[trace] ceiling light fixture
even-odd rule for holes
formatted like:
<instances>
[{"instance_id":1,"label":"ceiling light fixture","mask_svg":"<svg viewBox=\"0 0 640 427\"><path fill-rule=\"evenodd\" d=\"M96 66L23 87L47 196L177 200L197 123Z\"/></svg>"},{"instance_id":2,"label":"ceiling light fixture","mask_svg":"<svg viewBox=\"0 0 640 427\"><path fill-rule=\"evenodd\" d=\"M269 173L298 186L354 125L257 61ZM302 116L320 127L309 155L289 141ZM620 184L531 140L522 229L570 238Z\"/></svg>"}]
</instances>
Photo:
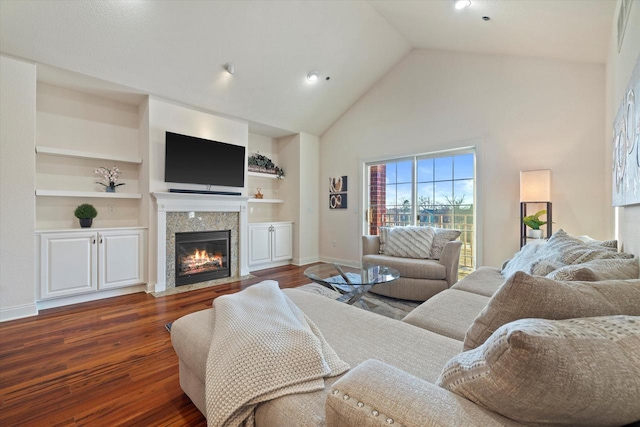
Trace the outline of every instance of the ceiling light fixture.
<instances>
[{"instance_id":1,"label":"ceiling light fixture","mask_svg":"<svg viewBox=\"0 0 640 427\"><path fill-rule=\"evenodd\" d=\"M471 5L471 1L469 0L454 0L455 2L455 8L459 10L469 7Z\"/></svg>"},{"instance_id":2,"label":"ceiling light fixture","mask_svg":"<svg viewBox=\"0 0 640 427\"><path fill-rule=\"evenodd\" d=\"M316 82L319 78L319 72L317 71L310 71L307 76L307 80L310 82Z\"/></svg>"},{"instance_id":3,"label":"ceiling light fixture","mask_svg":"<svg viewBox=\"0 0 640 427\"><path fill-rule=\"evenodd\" d=\"M235 72L235 64L234 64L230 62L224 65L224 69L230 74L233 75Z\"/></svg>"}]
</instances>

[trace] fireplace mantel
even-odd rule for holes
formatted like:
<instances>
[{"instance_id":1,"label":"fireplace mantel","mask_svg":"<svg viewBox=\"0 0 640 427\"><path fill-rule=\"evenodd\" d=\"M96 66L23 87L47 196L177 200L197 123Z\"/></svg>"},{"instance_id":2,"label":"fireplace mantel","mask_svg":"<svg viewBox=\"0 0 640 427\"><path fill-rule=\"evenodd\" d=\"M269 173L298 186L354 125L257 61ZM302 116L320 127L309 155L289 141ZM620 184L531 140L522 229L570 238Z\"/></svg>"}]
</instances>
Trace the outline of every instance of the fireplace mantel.
<instances>
[{"instance_id":1,"label":"fireplace mantel","mask_svg":"<svg viewBox=\"0 0 640 427\"><path fill-rule=\"evenodd\" d=\"M167 221L166 216L167 212L239 212L239 249L238 254L239 258L240 276L249 275L248 260L248 244L247 231L248 227L247 204L249 197L190 193L154 192L150 194L156 199L157 225L157 279L154 292L166 291L166 236Z\"/></svg>"}]
</instances>

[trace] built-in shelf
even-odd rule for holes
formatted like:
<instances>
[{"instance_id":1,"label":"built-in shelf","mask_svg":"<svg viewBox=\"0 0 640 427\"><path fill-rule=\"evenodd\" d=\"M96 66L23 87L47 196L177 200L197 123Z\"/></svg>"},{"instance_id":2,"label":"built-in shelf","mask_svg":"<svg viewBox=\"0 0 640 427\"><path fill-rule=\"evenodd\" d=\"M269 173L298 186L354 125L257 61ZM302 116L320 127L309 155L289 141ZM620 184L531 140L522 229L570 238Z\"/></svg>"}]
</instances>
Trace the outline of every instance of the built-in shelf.
<instances>
[{"instance_id":1,"label":"built-in shelf","mask_svg":"<svg viewBox=\"0 0 640 427\"><path fill-rule=\"evenodd\" d=\"M57 190L53 190L37 189L35 192L36 196L65 197L101 198L128 199L141 199L143 195L134 193L117 193L99 192L79 191Z\"/></svg>"},{"instance_id":2,"label":"built-in shelf","mask_svg":"<svg viewBox=\"0 0 640 427\"><path fill-rule=\"evenodd\" d=\"M280 204L284 203L284 200L282 199L261 199L251 198L247 201L250 203L265 203Z\"/></svg>"},{"instance_id":3,"label":"built-in shelf","mask_svg":"<svg viewBox=\"0 0 640 427\"><path fill-rule=\"evenodd\" d=\"M114 161L136 164L142 164L142 158L137 158L124 156L120 156L108 154L95 153L82 151L65 149L37 145L36 148L36 153L41 154L55 155L57 156L77 158L92 159ZM263 176L267 174L259 174Z\"/></svg>"},{"instance_id":4,"label":"built-in shelf","mask_svg":"<svg viewBox=\"0 0 640 427\"><path fill-rule=\"evenodd\" d=\"M265 173L248 171L248 176L258 177L262 178L277 179L285 179L283 178L278 178L276 174L271 174Z\"/></svg>"}]
</instances>

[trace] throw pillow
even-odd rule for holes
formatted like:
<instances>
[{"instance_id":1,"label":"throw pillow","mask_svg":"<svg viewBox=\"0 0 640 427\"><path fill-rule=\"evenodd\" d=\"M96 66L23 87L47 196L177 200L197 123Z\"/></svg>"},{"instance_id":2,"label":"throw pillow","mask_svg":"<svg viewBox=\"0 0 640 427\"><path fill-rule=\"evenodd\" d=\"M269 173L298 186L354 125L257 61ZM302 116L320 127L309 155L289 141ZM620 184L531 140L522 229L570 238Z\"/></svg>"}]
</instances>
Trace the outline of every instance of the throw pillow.
<instances>
[{"instance_id":1,"label":"throw pillow","mask_svg":"<svg viewBox=\"0 0 640 427\"><path fill-rule=\"evenodd\" d=\"M442 252L446 243L456 240L460 236L461 232L460 230L446 229L438 228L434 228L436 234L433 241L429 258L439 260Z\"/></svg>"},{"instance_id":2,"label":"throw pillow","mask_svg":"<svg viewBox=\"0 0 640 427\"><path fill-rule=\"evenodd\" d=\"M612 316L555 321L542 319L523 319L501 326L480 348L454 356L445 366L437 381L438 385L506 417L523 423L548 424L618 426L637 421L640 417L640 349L640 317Z\"/></svg>"},{"instance_id":3,"label":"throw pillow","mask_svg":"<svg viewBox=\"0 0 640 427\"><path fill-rule=\"evenodd\" d=\"M626 280L594 282L561 282L520 272L516 272L500 287L474 321L465 334L464 345L465 350L476 348L486 341L500 326L518 319L529 318L540 318L558 320L580 317L588 317L614 315L627 315L640 316L640 280Z\"/></svg>"},{"instance_id":4,"label":"throw pillow","mask_svg":"<svg viewBox=\"0 0 640 427\"><path fill-rule=\"evenodd\" d=\"M550 260L553 262L560 262L564 265L578 264L597 259L630 259L635 255L615 252L602 246L582 242L578 239L571 236L562 230L560 230L553 234L547 243L540 252L540 260Z\"/></svg>"},{"instance_id":5,"label":"throw pillow","mask_svg":"<svg viewBox=\"0 0 640 427\"><path fill-rule=\"evenodd\" d=\"M435 234L433 227L408 227L394 227L388 231L384 252L385 255L408 258L428 258L430 253Z\"/></svg>"},{"instance_id":6,"label":"throw pillow","mask_svg":"<svg viewBox=\"0 0 640 427\"><path fill-rule=\"evenodd\" d=\"M602 241L596 240L586 235L582 235L577 237L577 239L587 244L603 247L607 249L612 251L617 252L618 246L618 240L612 240Z\"/></svg>"},{"instance_id":7,"label":"throw pillow","mask_svg":"<svg viewBox=\"0 0 640 427\"><path fill-rule=\"evenodd\" d=\"M380 242L379 250L379 254L383 254L386 252L384 252L386 245L388 233L389 231L392 227L379 227L379 244Z\"/></svg>"},{"instance_id":8,"label":"throw pillow","mask_svg":"<svg viewBox=\"0 0 640 427\"><path fill-rule=\"evenodd\" d=\"M539 257L538 252L543 245L544 244L528 244L523 246L506 265L501 272L504 277L509 277L517 271L522 271L531 274L534 266L539 262ZM562 265L554 265L556 269Z\"/></svg>"},{"instance_id":9,"label":"throw pillow","mask_svg":"<svg viewBox=\"0 0 640 427\"><path fill-rule=\"evenodd\" d=\"M593 281L616 280L638 279L640 275L640 268L638 263L638 259L599 259L576 265L571 265L562 267L546 275L546 277L555 280L572 281L576 280Z\"/></svg>"}]
</instances>

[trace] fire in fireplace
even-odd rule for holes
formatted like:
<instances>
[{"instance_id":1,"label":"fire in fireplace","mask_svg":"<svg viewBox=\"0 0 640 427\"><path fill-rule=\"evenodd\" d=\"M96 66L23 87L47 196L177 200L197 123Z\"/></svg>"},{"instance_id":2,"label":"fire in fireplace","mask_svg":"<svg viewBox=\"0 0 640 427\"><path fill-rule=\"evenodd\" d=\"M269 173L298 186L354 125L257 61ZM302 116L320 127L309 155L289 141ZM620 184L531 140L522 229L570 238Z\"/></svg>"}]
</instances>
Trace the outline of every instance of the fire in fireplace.
<instances>
[{"instance_id":1,"label":"fire in fireplace","mask_svg":"<svg viewBox=\"0 0 640 427\"><path fill-rule=\"evenodd\" d=\"M176 268L175 285L179 286L221 278L230 276L230 230L218 231L194 232L175 233L176 254L175 267Z\"/></svg>"}]
</instances>

